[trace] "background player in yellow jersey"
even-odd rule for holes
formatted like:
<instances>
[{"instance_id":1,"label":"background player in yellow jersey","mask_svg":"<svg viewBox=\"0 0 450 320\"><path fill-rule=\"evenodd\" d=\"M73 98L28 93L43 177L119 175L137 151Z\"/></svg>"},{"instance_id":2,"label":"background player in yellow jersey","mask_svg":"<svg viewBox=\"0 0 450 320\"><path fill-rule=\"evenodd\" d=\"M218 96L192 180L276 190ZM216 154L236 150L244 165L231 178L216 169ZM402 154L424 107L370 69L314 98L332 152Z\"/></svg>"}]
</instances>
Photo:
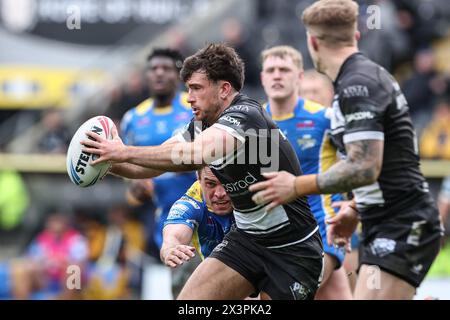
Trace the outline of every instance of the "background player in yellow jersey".
<instances>
[{"instance_id":1,"label":"background player in yellow jersey","mask_svg":"<svg viewBox=\"0 0 450 320\"><path fill-rule=\"evenodd\" d=\"M336 160L336 149L331 143L328 133L330 126L330 121L326 114L327 109L316 103L298 96L299 88L303 75L303 66L301 53L292 47L288 46L276 46L261 52L262 64L261 80L268 99L267 110L293 146L299 159L303 174L319 173L331 166ZM326 241L326 228L325 219L336 214L331 205L332 201L340 201L343 197L339 194L319 195L308 196L308 201L312 211L319 225L325 252L325 264L324 275L321 286L316 295L316 299L351 299L352 297L348 281L344 269L341 268L344 257L343 249L329 246Z\"/></svg>"}]
</instances>

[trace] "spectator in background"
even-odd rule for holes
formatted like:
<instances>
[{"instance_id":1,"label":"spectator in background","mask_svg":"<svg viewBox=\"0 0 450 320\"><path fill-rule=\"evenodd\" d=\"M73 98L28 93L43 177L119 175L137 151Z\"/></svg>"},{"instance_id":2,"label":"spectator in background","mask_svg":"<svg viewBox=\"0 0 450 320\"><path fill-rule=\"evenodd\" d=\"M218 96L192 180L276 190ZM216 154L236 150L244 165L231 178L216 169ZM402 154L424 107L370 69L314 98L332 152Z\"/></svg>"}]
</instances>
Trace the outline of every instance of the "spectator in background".
<instances>
[{"instance_id":1,"label":"spectator in background","mask_svg":"<svg viewBox=\"0 0 450 320\"><path fill-rule=\"evenodd\" d=\"M416 53L414 57L413 74L403 82L402 89L410 107L410 113L414 124L418 133L420 133L425 126L430 120L430 116L433 104L436 102L436 98L446 90L446 84L444 78L435 70L435 60L433 51L430 49L422 49Z\"/></svg>"},{"instance_id":2,"label":"spectator in background","mask_svg":"<svg viewBox=\"0 0 450 320\"><path fill-rule=\"evenodd\" d=\"M176 26L173 26L167 31L168 47L179 52L183 56L188 56L192 54L194 50L193 49L190 44L190 42L187 37L184 31L178 25L174 25Z\"/></svg>"},{"instance_id":3,"label":"spectator in background","mask_svg":"<svg viewBox=\"0 0 450 320\"><path fill-rule=\"evenodd\" d=\"M110 105L108 108L107 115L117 124L119 123L122 117L129 109L134 107L147 98L149 94L149 89L146 85L141 70L134 69L129 71L123 86L119 88L116 87L111 90L110 95Z\"/></svg>"},{"instance_id":4,"label":"spectator in background","mask_svg":"<svg viewBox=\"0 0 450 320\"><path fill-rule=\"evenodd\" d=\"M423 131L420 141L420 153L423 158L434 159L445 159L450 160L450 101L448 97L439 101L435 108L430 122Z\"/></svg>"},{"instance_id":5,"label":"spectator in background","mask_svg":"<svg viewBox=\"0 0 450 320\"><path fill-rule=\"evenodd\" d=\"M60 298L66 299L71 298L78 298L78 290L71 290L66 286L67 274L67 267L70 265L75 265L79 267L82 275L88 255L88 249L86 240L78 231L71 227L68 216L61 212L53 211L46 221L44 230L37 235L30 245L26 256L30 261L40 267L44 276L44 284L41 290L34 293L33 298L39 299Z\"/></svg>"},{"instance_id":6,"label":"spectator in background","mask_svg":"<svg viewBox=\"0 0 450 320\"><path fill-rule=\"evenodd\" d=\"M243 24L237 18L227 18L222 22L221 31L223 37L223 41L234 48L244 62L245 66L245 85L253 88L259 86L259 69L258 60L254 57L258 54L255 50L256 44L250 43L249 35L245 33Z\"/></svg>"},{"instance_id":7,"label":"spectator in background","mask_svg":"<svg viewBox=\"0 0 450 320\"><path fill-rule=\"evenodd\" d=\"M42 137L38 143L38 151L44 153L65 153L69 145L71 139L71 135L63 120L63 114L62 110L51 108L44 111L44 114L42 120L42 124L44 128L44 133Z\"/></svg>"},{"instance_id":8,"label":"spectator in background","mask_svg":"<svg viewBox=\"0 0 450 320\"><path fill-rule=\"evenodd\" d=\"M144 250L144 232L139 223L130 219L128 206L122 205L115 205L109 209L107 225L103 226L93 223L85 224L91 249L95 249L91 256L92 260L88 268L88 281L86 286L86 290L83 290L83 298L88 299L125 299L130 297L131 289L131 280L140 278L135 274L138 272L137 263L133 265L128 264L128 261L136 261L136 257Z\"/></svg>"}]
</instances>

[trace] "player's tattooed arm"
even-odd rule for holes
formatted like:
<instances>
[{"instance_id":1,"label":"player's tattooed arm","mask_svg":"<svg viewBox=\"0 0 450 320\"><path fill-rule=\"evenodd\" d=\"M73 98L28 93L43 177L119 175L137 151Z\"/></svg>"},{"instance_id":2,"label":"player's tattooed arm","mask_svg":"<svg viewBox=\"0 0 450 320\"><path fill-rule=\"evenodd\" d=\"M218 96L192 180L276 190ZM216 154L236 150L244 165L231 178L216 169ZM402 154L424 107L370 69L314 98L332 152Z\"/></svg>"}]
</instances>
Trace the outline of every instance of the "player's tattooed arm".
<instances>
[{"instance_id":1,"label":"player's tattooed arm","mask_svg":"<svg viewBox=\"0 0 450 320\"><path fill-rule=\"evenodd\" d=\"M378 140L362 140L352 142L346 144L346 148L347 158L336 163L325 172L319 174L317 178L318 186L321 192L327 194L349 191L356 188L376 182L381 170L383 155L383 151L384 141Z\"/></svg>"}]
</instances>

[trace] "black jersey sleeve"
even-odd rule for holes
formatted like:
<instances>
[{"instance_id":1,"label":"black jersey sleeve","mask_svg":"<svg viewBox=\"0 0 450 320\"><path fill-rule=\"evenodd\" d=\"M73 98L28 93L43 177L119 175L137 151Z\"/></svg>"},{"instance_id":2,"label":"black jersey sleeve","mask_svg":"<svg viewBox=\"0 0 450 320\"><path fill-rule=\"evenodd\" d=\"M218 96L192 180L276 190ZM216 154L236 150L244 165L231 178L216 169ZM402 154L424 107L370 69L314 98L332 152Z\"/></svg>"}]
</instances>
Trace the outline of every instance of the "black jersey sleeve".
<instances>
[{"instance_id":1,"label":"black jersey sleeve","mask_svg":"<svg viewBox=\"0 0 450 320\"><path fill-rule=\"evenodd\" d=\"M249 125L249 119L248 112L240 111L225 111L221 116L216 123L213 124L213 127L224 130L243 143L245 142L245 132Z\"/></svg>"},{"instance_id":2,"label":"black jersey sleeve","mask_svg":"<svg viewBox=\"0 0 450 320\"><path fill-rule=\"evenodd\" d=\"M343 81L339 91L339 103L345 122L345 129L343 139L344 143L362 140L384 140L384 118L387 108L392 100L392 96L386 88L380 84L378 79L375 77L357 74Z\"/></svg>"},{"instance_id":3,"label":"black jersey sleeve","mask_svg":"<svg viewBox=\"0 0 450 320\"><path fill-rule=\"evenodd\" d=\"M197 121L196 122L194 118L192 118L190 122L182 129L177 133L175 137L176 137L178 141L183 142L190 142L194 141L196 135L200 134L202 130L202 127L201 122Z\"/></svg>"}]
</instances>

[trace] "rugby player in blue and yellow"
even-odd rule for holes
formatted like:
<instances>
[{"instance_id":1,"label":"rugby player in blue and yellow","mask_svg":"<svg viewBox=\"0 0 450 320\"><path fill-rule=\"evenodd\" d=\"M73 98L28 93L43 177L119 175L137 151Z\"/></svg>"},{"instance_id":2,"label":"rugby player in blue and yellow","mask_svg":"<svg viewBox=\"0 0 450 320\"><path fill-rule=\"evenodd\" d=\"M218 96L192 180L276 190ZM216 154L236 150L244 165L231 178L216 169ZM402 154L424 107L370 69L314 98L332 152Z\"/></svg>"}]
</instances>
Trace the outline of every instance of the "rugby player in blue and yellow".
<instances>
[{"instance_id":1,"label":"rugby player in blue and yellow","mask_svg":"<svg viewBox=\"0 0 450 320\"><path fill-rule=\"evenodd\" d=\"M169 49L156 49L148 56L146 76L152 96L124 114L121 124L121 136L124 143L128 145L141 146L148 146L159 145L170 138L186 125L192 116L190 105L186 100L186 93L178 91L180 83L179 74L183 60L181 56L177 51ZM162 229L168 213L173 203L181 197L189 186L196 180L195 173L166 173L153 179L149 187L156 209L155 229L150 231L159 252L162 244ZM139 189L139 185L144 189L150 181L135 181L132 190Z\"/></svg>"},{"instance_id":2,"label":"rugby player in blue and yellow","mask_svg":"<svg viewBox=\"0 0 450 320\"><path fill-rule=\"evenodd\" d=\"M261 78L264 89L269 101L265 108L293 146L299 159L302 170L304 174L318 173L326 170L336 162L336 148L332 145L328 132L330 128L330 121L326 114L328 109L314 102L298 97L299 87L303 72L302 59L301 53L289 46L277 46L262 52L262 69ZM317 291L316 299L351 299L352 296L345 272L341 267L344 257L344 249L334 247L327 245L325 219L334 216L336 212L331 205L333 202L342 200L342 196L338 193L333 195L312 195L307 197L312 212L318 222L325 252L325 267L321 288Z\"/></svg>"},{"instance_id":3,"label":"rugby player in blue and yellow","mask_svg":"<svg viewBox=\"0 0 450 320\"><path fill-rule=\"evenodd\" d=\"M198 171L198 181L194 183L184 196L179 199L172 207L167 218L163 232L163 244L160 252L162 261L173 269L194 257L194 251L197 251L202 260L209 255L218 244L222 242L224 236L230 229L234 221L232 213L233 210L230 198L222 185L208 167L204 167Z\"/></svg>"}]
</instances>

